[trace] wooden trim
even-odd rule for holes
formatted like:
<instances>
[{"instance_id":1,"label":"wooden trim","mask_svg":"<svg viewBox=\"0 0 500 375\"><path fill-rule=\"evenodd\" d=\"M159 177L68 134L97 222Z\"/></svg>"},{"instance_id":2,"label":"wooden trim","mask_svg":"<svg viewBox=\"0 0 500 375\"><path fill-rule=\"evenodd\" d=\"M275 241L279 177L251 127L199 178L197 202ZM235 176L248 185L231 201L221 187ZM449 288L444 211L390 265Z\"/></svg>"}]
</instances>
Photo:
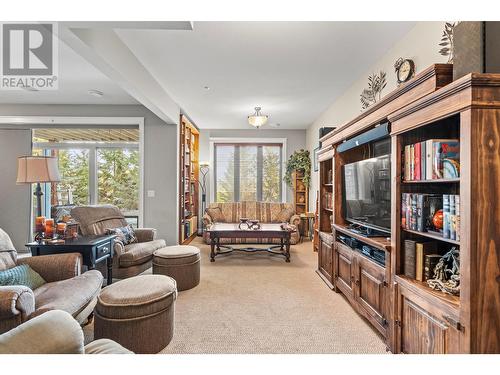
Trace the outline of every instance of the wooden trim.
<instances>
[{"instance_id":1,"label":"wooden trim","mask_svg":"<svg viewBox=\"0 0 500 375\"><path fill-rule=\"evenodd\" d=\"M319 140L326 146L333 144L361 132L369 127L381 122L391 113L405 105L412 102L449 83L452 79L452 64L434 64L417 75L410 81L385 96L382 100L370 107L354 119L332 131Z\"/></svg>"}]
</instances>

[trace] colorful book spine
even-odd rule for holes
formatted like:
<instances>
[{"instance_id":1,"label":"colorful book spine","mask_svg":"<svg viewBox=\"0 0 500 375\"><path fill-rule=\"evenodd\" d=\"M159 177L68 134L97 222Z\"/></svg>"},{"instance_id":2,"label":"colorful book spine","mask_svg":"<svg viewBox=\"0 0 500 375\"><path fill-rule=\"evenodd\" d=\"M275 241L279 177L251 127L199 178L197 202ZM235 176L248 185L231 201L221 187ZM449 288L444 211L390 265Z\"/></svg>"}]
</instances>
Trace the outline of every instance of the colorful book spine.
<instances>
[{"instance_id":1,"label":"colorful book spine","mask_svg":"<svg viewBox=\"0 0 500 375\"><path fill-rule=\"evenodd\" d=\"M417 216L416 220L417 224L417 229L415 230L422 232L424 231L424 215L423 217L424 209L424 194L418 194L417 197Z\"/></svg>"},{"instance_id":2,"label":"colorful book spine","mask_svg":"<svg viewBox=\"0 0 500 375\"><path fill-rule=\"evenodd\" d=\"M426 148L425 146L426 152L426 170L425 179L428 180L432 180L433 178L433 140L431 139L425 142L426 144Z\"/></svg>"},{"instance_id":3,"label":"colorful book spine","mask_svg":"<svg viewBox=\"0 0 500 375\"><path fill-rule=\"evenodd\" d=\"M411 145L410 146L410 179L411 181L415 180L415 149L413 144Z\"/></svg>"},{"instance_id":4,"label":"colorful book spine","mask_svg":"<svg viewBox=\"0 0 500 375\"><path fill-rule=\"evenodd\" d=\"M411 222L410 229L413 230L417 231L417 194L411 194L411 209L410 224Z\"/></svg>"},{"instance_id":5,"label":"colorful book spine","mask_svg":"<svg viewBox=\"0 0 500 375\"><path fill-rule=\"evenodd\" d=\"M407 229L411 229L411 203L412 199L411 198L411 194L407 193L406 196L406 227Z\"/></svg>"},{"instance_id":6,"label":"colorful book spine","mask_svg":"<svg viewBox=\"0 0 500 375\"><path fill-rule=\"evenodd\" d=\"M404 275L414 280L416 276L416 265L415 261L416 257L416 241L410 240L404 240Z\"/></svg>"},{"instance_id":7,"label":"colorful book spine","mask_svg":"<svg viewBox=\"0 0 500 375\"><path fill-rule=\"evenodd\" d=\"M410 145L406 145L404 149L404 179L405 181L409 181L410 179Z\"/></svg>"},{"instance_id":8,"label":"colorful book spine","mask_svg":"<svg viewBox=\"0 0 500 375\"><path fill-rule=\"evenodd\" d=\"M407 209L406 202L406 197L407 193L403 193L402 195L401 204L401 227L405 229L407 229L406 213Z\"/></svg>"},{"instance_id":9,"label":"colorful book spine","mask_svg":"<svg viewBox=\"0 0 500 375\"><path fill-rule=\"evenodd\" d=\"M420 159L421 155L421 144L417 142L414 146L414 166L413 171L414 169L414 174L413 179L418 181L421 180L421 174L420 176L421 168L421 163Z\"/></svg>"},{"instance_id":10,"label":"colorful book spine","mask_svg":"<svg viewBox=\"0 0 500 375\"><path fill-rule=\"evenodd\" d=\"M420 156L420 165L421 163L420 174L421 180L425 180L426 178L426 142L424 141L425 142L420 142L420 147L421 151Z\"/></svg>"},{"instance_id":11,"label":"colorful book spine","mask_svg":"<svg viewBox=\"0 0 500 375\"><path fill-rule=\"evenodd\" d=\"M450 234L449 238L452 240L456 240L456 223L455 202L455 195L449 195L449 218L450 222L449 227Z\"/></svg>"},{"instance_id":12,"label":"colorful book spine","mask_svg":"<svg viewBox=\"0 0 500 375\"><path fill-rule=\"evenodd\" d=\"M460 239L460 197L459 195L455 195L455 238L458 242Z\"/></svg>"},{"instance_id":13,"label":"colorful book spine","mask_svg":"<svg viewBox=\"0 0 500 375\"><path fill-rule=\"evenodd\" d=\"M443 238L447 238L446 239L450 238L450 195L446 194L444 195L443 196Z\"/></svg>"}]
</instances>

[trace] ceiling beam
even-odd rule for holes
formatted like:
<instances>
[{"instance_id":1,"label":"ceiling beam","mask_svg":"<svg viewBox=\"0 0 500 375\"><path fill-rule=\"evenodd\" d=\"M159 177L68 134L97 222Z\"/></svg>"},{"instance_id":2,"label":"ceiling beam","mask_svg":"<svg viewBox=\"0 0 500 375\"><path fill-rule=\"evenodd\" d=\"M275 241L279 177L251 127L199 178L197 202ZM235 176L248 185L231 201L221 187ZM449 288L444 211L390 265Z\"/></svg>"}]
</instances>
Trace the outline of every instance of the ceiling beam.
<instances>
[{"instance_id":1,"label":"ceiling beam","mask_svg":"<svg viewBox=\"0 0 500 375\"><path fill-rule=\"evenodd\" d=\"M173 100L169 94L156 80L153 76L142 64L116 33L113 29L103 28L94 29L90 28L70 28L64 23L59 23L58 30L59 39L65 43L123 89L130 95L168 124L179 124L180 106Z\"/></svg>"}]
</instances>

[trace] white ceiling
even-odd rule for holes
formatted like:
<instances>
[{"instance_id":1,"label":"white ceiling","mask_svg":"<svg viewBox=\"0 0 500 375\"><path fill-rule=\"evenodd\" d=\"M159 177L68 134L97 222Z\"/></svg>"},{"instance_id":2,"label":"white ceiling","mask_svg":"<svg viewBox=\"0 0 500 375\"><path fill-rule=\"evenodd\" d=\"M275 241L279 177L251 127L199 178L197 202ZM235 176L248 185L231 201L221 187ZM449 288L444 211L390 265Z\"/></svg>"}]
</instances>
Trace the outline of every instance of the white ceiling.
<instances>
[{"instance_id":1,"label":"white ceiling","mask_svg":"<svg viewBox=\"0 0 500 375\"><path fill-rule=\"evenodd\" d=\"M344 91L397 41L414 26L414 22L195 22L193 31L145 30L115 30L123 41L158 82L200 128L225 129L249 128L245 117L252 112L255 106L261 106L264 113L270 115L269 124L279 123L283 129L305 129ZM209 86L210 90L205 90L203 86Z\"/></svg>"},{"instance_id":2,"label":"white ceiling","mask_svg":"<svg viewBox=\"0 0 500 375\"><path fill-rule=\"evenodd\" d=\"M57 90L45 90L36 92L23 90L8 91L4 90L0 90L0 103L5 104L15 103L30 104L139 104L130 95L92 65L61 41L59 41L59 72L58 70L59 84ZM104 93L104 97L98 98L89 94L88 90L98 90Z\"/></svg>"}]
</instances>

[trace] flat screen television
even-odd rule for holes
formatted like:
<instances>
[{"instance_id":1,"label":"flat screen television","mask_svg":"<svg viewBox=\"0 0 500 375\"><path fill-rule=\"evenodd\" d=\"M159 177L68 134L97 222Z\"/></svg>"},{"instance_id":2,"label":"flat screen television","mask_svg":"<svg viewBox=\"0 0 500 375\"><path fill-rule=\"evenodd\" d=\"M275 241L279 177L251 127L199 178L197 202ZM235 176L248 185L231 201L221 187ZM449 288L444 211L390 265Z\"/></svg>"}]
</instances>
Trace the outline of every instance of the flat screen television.
<instances>
[{"instance_id":1,"label":"flat screen television","mask_svg":"<svg viewBox=\"0 0 500 375\"><path fill-rule=\"evenodd\" d=\"M390 216L391 201L390 154L376 157L344 165L342 170L343 174L343 206L344 216L347 221L369 228L390 233L391 215Z\"/></svg>"}]
</instances>

